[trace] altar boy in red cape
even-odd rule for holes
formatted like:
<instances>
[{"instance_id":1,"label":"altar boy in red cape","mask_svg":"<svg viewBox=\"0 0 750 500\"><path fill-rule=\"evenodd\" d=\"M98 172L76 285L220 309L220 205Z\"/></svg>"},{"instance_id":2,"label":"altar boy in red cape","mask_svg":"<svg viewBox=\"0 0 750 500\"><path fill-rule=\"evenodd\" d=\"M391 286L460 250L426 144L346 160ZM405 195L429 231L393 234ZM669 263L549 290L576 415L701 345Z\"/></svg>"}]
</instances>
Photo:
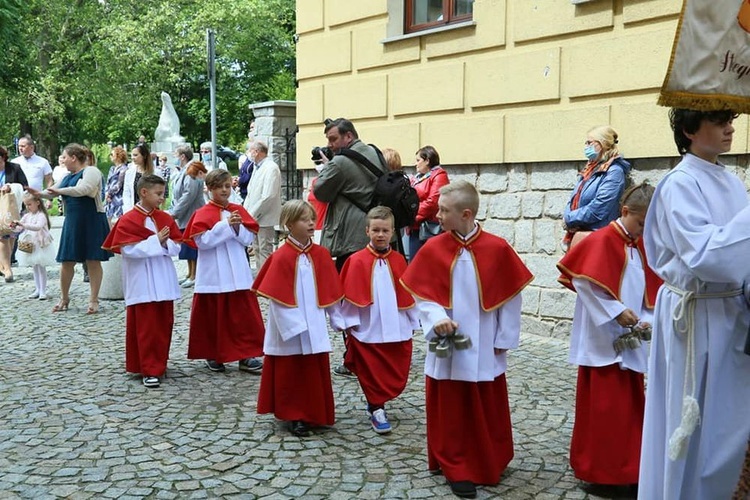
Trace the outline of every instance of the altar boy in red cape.
<instances>
[{"instance_id":1,"label":"altar boy in red cape","mask_svg":"<svg viewBox=\"0 0 750 500\"><path fill-rule=\"evenodd\" d=\"M631 188L624 193L621 203L621 217L593 233L570 250L557 265L562 274L558 281L577 293L576 306L571 334L569 362L579 366L576 395L575 416L570 453L570 462L576 478L597 485L635 485L638 481L645 401L644 374L647 369L648 345L644 339L629 347L621 339L617 345L625 349L617 353L614 342L638 323L651 324L657 292L662 282L648 266L641 236L647 210L655 188L647 184L641 184Z\"/></svg>"},{"instance_id":2,"label":"altar boy in red cape","mask_svg":"<svg viewBox=\"0 0 750 500\"><path fill-rule=\"evenodd\" d=\"M327 313L334 329L342 329L339 311L343 293L337 272L329 251L312 241L315 229L315 211L309 203L299 200L289 200L282 206L281 223L289 232L287 239L265 262L252 286L255 292L269 298L267 331L264 344L265 362L258 398L257 413L272 413L279 419L288 422L292 433L300 437L309 435L310 426L333 425L335 418L335 412L329 365L331 346L326 319Z\"/></svg>"},{"instance_id":3,"label":"altar boy in red cape","mask_svg":"<svg viewBox=\"0 0 750 500\"><path fill-rule=\"evenodd\" d=\"M413 330L419 328L418 317L413 297L404 289L399 280L407 266L405 258L399 253L391 250L390 243L395 231L394 215L388 207L378 206L368 211L366 232L371 241L365 248L353 254L345 263L341 273L341 279L344 289L345 299L342 305L342 315L347 326L345 366L356 375L365 396L371 425L376 433L383 434L391 432L391 426L385 411L385 403L399 396L404 389L408 380L411 363Z\"/></svg>"},{"instance_id":4,"label":"altar boy in red cape","mask_svg":"<svg viewBox=\"0 0 750 500\"><path fill-rule=\"evenodd\" d=\"M179 242L183 238L172 217L157 208L164 202L165 181L157 175L145 175L139 181L136 187L140 200L133 209L124 214L114 225L102 246L105 250L121 254L124 298L126 309L126 371L141 374L144 386L151 388L159 387L161 377L166 370L174 320L173 302L182 296L172 258L179 253Z\"/></svg>"},{"instance_id":5,"label":"altar boy in red cape","mask_svg":"<svg viewBox=\"0 0 750 500\"><path fill-rule=\"evenodd\" d=\"M485 232L475 221L480 196L474 186L460 179L440 189L438 218L445 233L429 239L408 267L401 280L404 285L416 298L423 330L428 341L457 333L471 339L470 349L454 349L449 357L437 357L435 352L428 352L425 359L427 442L429 470L442 471L456 496L472 498L476 495L476 484L496 484L513 456L512 432L505 374L507 365L506 350L518 348L521 319L521 290L534 278L511 246L504 239Z\"/></svg>"},{"instance_id":6,"label":"altar boy in red cape","mask_svg":"<svg viewBox=\"0 0 750 500\"><path fill-rule=\"evenodd\" d=\"M264 326L257 298L251 291L253 277L246 256L246 247L250 245L258 228L258 224L241 205L229 203L229 198L232 192L232 176L227 170L215 169L206 176L205 183L209 191L211 200L193 214L185 229L185 242L198 249L196 280L190 319L188 359L205 359L206 365L212 371L225 371L225 363L239 360L239 370L259 373L262 368L262 361L255 358L262 355Z\"/></svg>"}]
</instances>

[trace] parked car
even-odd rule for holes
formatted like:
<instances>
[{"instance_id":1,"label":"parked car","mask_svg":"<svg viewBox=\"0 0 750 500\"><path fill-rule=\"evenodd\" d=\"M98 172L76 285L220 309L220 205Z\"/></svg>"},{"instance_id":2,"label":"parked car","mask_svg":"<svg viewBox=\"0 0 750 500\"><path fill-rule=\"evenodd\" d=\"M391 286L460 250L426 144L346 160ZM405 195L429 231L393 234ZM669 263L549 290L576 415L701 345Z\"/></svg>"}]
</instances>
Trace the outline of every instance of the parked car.
<instances>
[{"instance_id":1,"label":"parked car","mask_svg":"<svg viewBox=\"0 0 750 500\"><path fill-rule=\"evenodd\" d=\"M226 162L228 160L238 160L241 154L228 147L225 147L221 145L217 145L217 156Z\"/></svg>"}]
</instances>

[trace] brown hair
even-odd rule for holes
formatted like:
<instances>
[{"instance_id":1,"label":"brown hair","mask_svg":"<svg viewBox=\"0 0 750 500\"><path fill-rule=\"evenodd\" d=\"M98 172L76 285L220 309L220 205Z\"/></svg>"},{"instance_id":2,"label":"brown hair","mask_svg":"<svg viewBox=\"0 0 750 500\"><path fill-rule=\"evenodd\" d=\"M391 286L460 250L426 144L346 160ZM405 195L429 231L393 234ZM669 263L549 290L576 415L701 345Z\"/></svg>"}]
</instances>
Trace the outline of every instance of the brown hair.
<instances>
[{"instance_id":1,"label":"brown hair","mask_svg":"<svg viewBox=\"0 0 750 500\"><path fill-rule=\"evenodd\" d=\"M146 174L141 177L138 182L136 186L136 191L140 193L140 189L150 189L155 186L165 186L166 182L163 178L155 174Z\"/></svg>"},{"instance_id":2,"label":"brown hair","mask_svg":"<svg viewBox=\"0 0 750 500\"><path fill-rule=\"evenodd\" d=\"M186 169L186 174L193 178L197 177L199 173L207 173L207 169L203 163L199 161L196 161L189 164Z\"/></svg>"},{"instance_id":3,"label":"brown hair","mask_svg":"<svg viewBox=\"0 0 750 500\"><path fill-rule=\"evenodd\" d=\"M48 213L44 203L40 196L36 195L26 192L23 197L24 200L28 199L32 199L38 202L39 209L44 215L46 219L47 223L47 230L51 229L51 221Z\"/></svg>"},{"instance_id":4,"label":"brown hair","mask_svg":"<svg viewBox=\"0 0 750 500\"><path fill-rule=\"evenodd\" d=\"M70 143L63 148L64 152L69 156L76 158L82 164L86 165L88 158L87 154L88 148L76 143Z\"/></svg>"},{"instance_id":5,"label":"brown hair","mask_svg":"<svg viewBox=\"0 0 750 500\"><path fill-rule=\"evenodd\" d=\"M434 147L430 145L426 145L418 150L415 154L421 158L428 161L429 168L440 165L440 159L439 155L437 151Z\"/></svg>"},{"instance_id":6,"label":"brown hair","mask_svg":"<svg viewBox=\"0 0 750 500\"><path fill-rule=\"evenodd\" d=\"M145 171L145 173L150 174L154 173L154 168L152 160L151 154L148 147L144 144L138 144L132 149L138 150L142 158L144 163L143 167Z\"/></svg>"},{"instance_id":7,"label":"brown hair","mask_svg":"<svg viewBox=\"0 0 750 500\"><path fill-rule=\"evenodd\" d=\"M655 188L646 182L641 183L641 184L630 187L623 195L621 199L620 206L627 206L630 212L645 214L648 208L653 195L655 191Z\"/></svg>"},{"instance_id":8,"label":"brown hair","mask_svg":"<svg viewBox=\"0 0 750 500\"><path fill-rule=\"evenodd\" d=\"M208 173L205 180L205 183L209 190L217 188L224 184L227 180L231 180L232 176L227 170L219 169L217 168Z\"/></svg>"},{"instance_id":9,"label":"brown hair","mask_svg":"<svg viewBox=\"0 0 750 500\"><path fill-rule=\"evenodd\" d=\"M128 159L126 150L120 146L115 146L112 150L111 154L114 158L115 163L119 165L126 164Z\"/></svg>"},{"instance_id":10,"label":"brown hair","mask_svg":"<svg viewBox=\"0 0 750 500\"><path fill-rule=\"evenodd\" d=\"M372 220L385 220L390 221L395 230L395 218L391 209L385 206L380 205L375 207L374 207L367 213L366 217L367 223L367 227L369 227Z\"/></svg>"}]
</instances>

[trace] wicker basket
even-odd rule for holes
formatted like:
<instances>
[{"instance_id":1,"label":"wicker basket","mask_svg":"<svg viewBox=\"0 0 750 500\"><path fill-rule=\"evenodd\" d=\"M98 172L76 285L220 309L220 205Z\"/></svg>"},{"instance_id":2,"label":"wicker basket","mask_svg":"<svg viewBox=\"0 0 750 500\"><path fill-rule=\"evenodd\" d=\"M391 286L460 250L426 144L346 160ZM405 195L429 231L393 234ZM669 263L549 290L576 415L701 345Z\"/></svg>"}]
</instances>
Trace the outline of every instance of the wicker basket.
<instances>
[{"instance_id":1,"label":"wicker basket","mask_svg":"<svg viewBox=\"0 0 750 500\"><path fill-rule=\"evenodd\" d=\"M18 241L18 250L19 250L26 253L32 253L34 249L34 244L30 241L28 240Z\"/></svg>"}]
</instances>

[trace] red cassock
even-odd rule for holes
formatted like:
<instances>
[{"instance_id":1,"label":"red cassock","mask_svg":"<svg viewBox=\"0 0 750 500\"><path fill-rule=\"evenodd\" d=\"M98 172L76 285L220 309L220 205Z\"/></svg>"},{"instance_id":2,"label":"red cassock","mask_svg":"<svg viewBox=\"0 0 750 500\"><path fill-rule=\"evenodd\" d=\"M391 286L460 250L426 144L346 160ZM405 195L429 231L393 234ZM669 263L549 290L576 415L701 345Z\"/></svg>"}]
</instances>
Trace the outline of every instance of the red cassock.
<instances>
[{"instance_id":1,"label":"red cassock","mask_svg":"<svg viewBox=\"0 0 750 500\"><path fill-rule=\"evenodd\" d=\"M194 293L192 302L190 324L190 337L188 351L188 359L209 359L223 363L261 356L264 331L263 319L256 296L249 290L237 290L223 293ZM225 206L210 201L194 213L186 227L183 242L197 249L194 238L213 228L221 220L223 211L238 212L242 220L241 224L249 231L257 233L259 225L241 205L229 203Z\"/></svg>"},{"instance_id":2,"label":"red cassock","mask_svg":"<svg viewBox=\"0 0 750 500\"><path fill-rule=\"evenodd\" d=\"M575 419L571 441L570 462L576 477L584 481L597 484L624 485L638 483L641 441L645 403L644 374L621 368L618 363L600 367L579 366L576 392ZM647 308L652 309L662 280L648 267L642 239L632 240L618 223L613 222L608 226L596 231L572 248L557 265L562 274L558 281L574 291L573 278L586 279L604 290L616 300L620 300L622 283L628 261L627 252L636 247L643 263L646 285L643 304Z\"/></svg>"},{"instance_id":3,"label":"red cassock","mask_svg":"<svg viewBox=\"0 0 750 500\"><path fill-rule=\"evenodd\" d=\"M333 396L328 352L314 354L266 355L261 379L257 409L258 414L273 413L277 419L288 421L300 420L312 425L333 425L335 421L335 406ZM329 252L321 246L312 244L303 250L288 239L266 261L254 281L253 291L287 307L297 307L296 292L297 265L300 255L305 254L313 266L318 308L324 308L339 302L343 295L338 274ZM328 335L327 331L309 333Z\"/></svg>"},{"instance_id":4,"label":"red cassock","mask_svg":"<svg viewBox=\"0 0 750 500\"><path fill-rule=\"evenodd\" d=\"M451 380L440 380L426 376L426 407L428 466L430 470L440 469L448 481L470 481L476 484L497 484L513 456L512 431L505 373L490 381L474 382ZM452 308L452 270L461 251L470 251L474 264L482 311L487 312L495 310L517 295L534 277L509 244L503 239L483 231L480 227L475 235L466 241L451 232L442 234L428 240L404 274L401 281L415 296L438 304L447 309Z\"/></svg>"},{"instance_id":5,"label":"red cassock","mask_svg":"<svg viewBox=\"0 0 750 500\"><path fill-rule=\"evenodd\" d=\"M126 309L126 372L139 373L145 376L162 376L166 370L174 320L173 301L160 301L129 305ZM145 219L150 216L155 224L157 232L165 227L169 227L169 239L179 241L183 238L173 218L168 214L160 210L146 212L139 204L134 209L126 213L115 223L101 248L120 254L122 247L139 243L154 235L154 232L145 226Z\"/></svg>"},{"instance_id":6,"label":"red cassock","mask_svg":"<svg viewBox=\"0 0 750 500\"><path fill-rule=\"evenodd\" d=\"M403 391L408 380L412 354L412 340L397 342L371 343L362 342L350 334L346 336L346 350L344 365L356 375L368 403L374 406L381 406L400 395ZM395 289L398 310L413 308L416 303L399 281L407 266L405 258L399 253L388 249L386 253L380 254L369 245L348 258L343 267L341 277L346 300L361 308L373 306L373 270L380 260L387 263Z\"/></svg>"}]
</instances>

